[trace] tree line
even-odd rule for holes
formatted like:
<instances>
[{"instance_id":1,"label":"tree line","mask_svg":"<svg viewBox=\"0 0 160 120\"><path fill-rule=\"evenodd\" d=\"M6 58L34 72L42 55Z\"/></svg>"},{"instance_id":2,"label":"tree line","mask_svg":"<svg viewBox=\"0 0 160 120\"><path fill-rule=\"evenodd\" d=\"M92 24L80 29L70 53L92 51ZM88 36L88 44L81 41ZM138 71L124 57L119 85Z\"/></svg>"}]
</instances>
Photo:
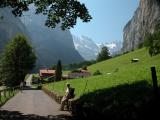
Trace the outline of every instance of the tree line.
<instances>
[{"instance_id":1,"label":"tree line","mask_svg":"<svg viewBox=\"0 0 160 120\"><path fill-rule=\"evenodd\" d=\"M85 68L87 66L91 66L89 65L96 64L98 62L100 62L111 58L111 56L107 47L105 46L106 47L102 47L101 51L98 53L96 60L92 60L84 61L77 63L66 64L62 64L62 69L65 70L73 70L81 68ZM50 68L52 69L56 69L57 67L57 65L55 64Z\"/></svg>"}]
</instances>

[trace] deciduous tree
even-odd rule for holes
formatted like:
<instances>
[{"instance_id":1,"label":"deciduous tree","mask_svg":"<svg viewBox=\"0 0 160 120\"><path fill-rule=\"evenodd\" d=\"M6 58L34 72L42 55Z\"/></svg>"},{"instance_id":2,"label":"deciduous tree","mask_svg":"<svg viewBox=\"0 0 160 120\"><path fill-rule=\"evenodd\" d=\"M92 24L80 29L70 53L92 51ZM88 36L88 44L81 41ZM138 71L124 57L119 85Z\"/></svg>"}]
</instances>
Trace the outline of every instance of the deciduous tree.
<instances>
[{"instance_id":1,"label":"deciduous tree","mask_svg":"<svg viewBox=\"0 0 160 120\"><path fill-rule=\"evenodd\" d=\"M79 18L84 22L88 22L91 20L91 16L88 11L88 10L85 5L86 4L81 3L77 0L1 0L0 3L0 7L10 6L14 9L12 11L14 15L19 16L21 16L23 12L29 10L28 6L31 4L34 4L36 8L36 12L34 13L38 14L41 13L48 16L46 21L45 24L46 26L50 27L54 27L57 25L55 24L61 23L61 27L64 31L64 29L74 27L75 23L76 25L77 18Z\"/></svg>"},{"instance_id":2,"label":"deciduous tree","mask_svg":"<svg viewBox=\"0 0 160 120\"><path fill-rule=\"evenodd\" d=\"M36 57L31 46L28 42L26 38L25 37L21 35L17 35L14 39L9 42L4 51L4 52L1 57L0 62L0 68L1 78L6 86L14 86L19 85L20 81L23 81L25 77L25 76L34 66L36 61Z\"/></svg>"}]
</instances>

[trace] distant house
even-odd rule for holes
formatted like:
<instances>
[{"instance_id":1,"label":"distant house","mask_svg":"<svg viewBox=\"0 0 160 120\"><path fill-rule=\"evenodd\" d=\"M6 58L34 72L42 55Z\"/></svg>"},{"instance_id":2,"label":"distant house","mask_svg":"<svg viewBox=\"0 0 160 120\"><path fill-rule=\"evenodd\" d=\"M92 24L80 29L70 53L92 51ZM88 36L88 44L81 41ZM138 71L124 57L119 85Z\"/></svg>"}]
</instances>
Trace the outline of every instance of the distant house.
<instances>
[{"instance_id":1,"label":"distant house","mask_svg":"<svg viewBox=\"0 0 160 120\"><path fill-rule=\"evenodd\" d=\"M74 72L68 74L68 78L72 79L73 78L80 78L87 77L91 76L91 73L89 71L85 70L82 70L81 68L81 70Z\"/></svg>"},{"instance_id":2,"label":"distant house","mask_svg":"<svg viewBox=\"0 0 160 120\"><path fill-rule=\"evenodd\" d=\"M42 79L47 78L53 76L55 76L55 70L47 69L41 69L39 72L40 78Z\"/></svg>"}]
</instances>

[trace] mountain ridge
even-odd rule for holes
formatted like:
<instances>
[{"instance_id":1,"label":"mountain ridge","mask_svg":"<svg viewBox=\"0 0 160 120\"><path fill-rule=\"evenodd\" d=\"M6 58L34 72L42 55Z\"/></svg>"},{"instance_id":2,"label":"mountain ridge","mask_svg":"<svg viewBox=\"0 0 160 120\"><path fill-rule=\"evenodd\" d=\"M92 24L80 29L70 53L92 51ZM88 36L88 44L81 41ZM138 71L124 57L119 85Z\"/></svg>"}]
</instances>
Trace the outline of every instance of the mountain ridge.
<instances>
[{"instance_id":1,"label":"mountain ridge","mask_svg":"<svg viewBox=\"0 0 160 120\"><path fill-rule=\"evenodd\" d=\"M119 41L114 41L109 43L105 42L107 43L96 43L90 38L85 36L81 36L79 37L72 34L75 47L77 50L85 60L95 60L102 47L106 46L108 47L110 52L112 56L116 54L119 54L122 46L122 43Z\"/></svg>"},{"instance_id":2,"label":"mountain ridge","mask_svg":"<svg viewBox=\"0 0 160 120\"><path fill-rule=\"evenodd\" d=\"M21 17L16 17L11 13L11 9L9 8L0 8L0 13L3 17L2 21L0 24L0 33L1 31L0 38L0 52L2 52L6 44L13 38L18 34L21 34L26 35L33 47L38 59L37 62L36 66L35 71L37 71L41 68L49 68L56 64L59 58L62 62L62 64L75 63L80 62L84 60L76 50L74 46L73 41L71 34L69 30L63 31L61 30L59 26L58 26L54 29L49 28L45 26L44 25L44 16L40 15L39 16L34 14L33 15L33 10L27 12Z\"/></svg>"},{"instance_id":3,"label":"mountain ridge","mask_svg":"<svg viewBox=\"0 0 160 120\"><path fill-rule=\"evenodd\" d=\"M19 18L14 16L11 11L11 8L7 7L5 8L0 8L0 15L3 16L3 19L0 20L0 34L1 32L0 37L0 53L2 52L5 47L6 44L14 37L16 37L14 36L18 34L22 34L24 35L29 39L31 39L29 33L26 28L24 24L23 24Z\"/></svg>"}]
</instances>

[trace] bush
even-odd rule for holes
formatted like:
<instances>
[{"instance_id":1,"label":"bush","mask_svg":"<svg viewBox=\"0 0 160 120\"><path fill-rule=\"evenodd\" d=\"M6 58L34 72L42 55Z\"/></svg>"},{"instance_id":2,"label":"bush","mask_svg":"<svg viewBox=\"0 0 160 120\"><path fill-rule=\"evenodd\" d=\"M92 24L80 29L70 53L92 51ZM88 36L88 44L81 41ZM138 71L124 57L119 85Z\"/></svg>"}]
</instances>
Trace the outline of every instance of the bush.
<instances>
[{"instance_id":1,"label":"bush","mask_svg":"<svg viewBox=\"0 0 160 120\"><path fill-rule=\"evenodd\" d=\"M83 65L82 68L83 70L87 70L87 66L85 65Z\"/></svg>"},{"instance_id":2,"label":"bush","mask_svg":"<svg viewBox=\"0 0 160 120\"><path fill-rule=\"evenodd\" d=\"M101 75L102 73L98 70L97 70L93 73L94 77L96 75Z\"/></svg>"},{"instance_id":3,"label":"bush","mask_svg":"<svg viewBox=\"0 0 160 120\"><path fill-rule=\"evenodd\" d=\"M43 89L42 88L42 85L38 85L37 88L39 90Z\"/></svg>"},{"instance_id":4,"label":"bush","mask_svg":"<svg viewBox=\"0 0 160 120\"><path fill-rule=\"evenodd\" d=\"M32 82L33 84L37 84L39 81L39 77L33 76L32 78Z\"/></svg>"},{"instance_id":5,"label":"bush","mask_svg":"<svg viewBox=\"0 0 160 120\"><path fill-rule=\"evenodd\" d=\"M143 48L143 43L139 43L138 47L139 49Z\"/></svg>"},{"instance_id":6,"label":"bush","mask_svg":"<svg viewBox=\"0 0 160 120\"><path fill-rule=\"evenodd\" d=\"M128 51L127 51L122 54L128 54L130 52Z\"/></svg>"},{"instance_id":7,"label":"bush","mask_svg":"<svg viewBox=\"0 0 160 120\"><path fill-rule=\"evenodd\" d=\"M144 46L148 48L148 51L151 56L154 56L160 53L160 35L159 37L160 31L158 32L156 32L149 36L147 36L144 42Z\"/></svg>"},{"instance_id":8,"label":"bush","mask_svg":"<svg viewBox=\"0 0 160 120\"><path fill-rule=\"evenodd\" d=\"M144 40L144 46L148 48L148 51L151 56L156 56L154 55L160 54L160 25L159 27L160 23L160 21L158 25L157 23L157 26L155 27L157 27L154 33L152 34L147 33Z\"/></svg>"},{"instance_id":9,"label":"bush","mask_svg":"<svg viewBox=\"0 0 160 120\"><path fill-rule=\"evenodd\" d=\"M80 70L75 69L77 70L72 70L71 73L75 73L78 72L79 74Z\"/></svg>"}]
</instances>

